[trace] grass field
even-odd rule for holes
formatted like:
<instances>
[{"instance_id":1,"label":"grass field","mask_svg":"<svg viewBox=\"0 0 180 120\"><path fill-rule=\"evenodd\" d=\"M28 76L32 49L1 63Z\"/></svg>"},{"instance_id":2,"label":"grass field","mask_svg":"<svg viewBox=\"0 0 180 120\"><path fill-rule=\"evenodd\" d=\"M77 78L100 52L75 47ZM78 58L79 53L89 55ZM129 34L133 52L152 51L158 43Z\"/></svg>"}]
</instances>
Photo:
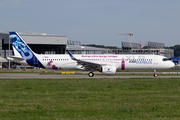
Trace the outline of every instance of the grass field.
<instances>
[{"instance_id":1,"label":"grass field","mask_svg":"<svg viewBox=\"0 0 180 120\"><path fill-rule=\"evenodd\" d=\"M15 119L49 119L71 120L69 119L78 120L86 120L84 119L93 120L98 119L102 120L121 119L129 120L130 119L143 119L150 120L152 119L159 120L180 119L180 80L173 78L169 79L155 78L133 78L131 79L0 79L0 119L6 119L4 120Z\"/></svg>"}]
</instances>

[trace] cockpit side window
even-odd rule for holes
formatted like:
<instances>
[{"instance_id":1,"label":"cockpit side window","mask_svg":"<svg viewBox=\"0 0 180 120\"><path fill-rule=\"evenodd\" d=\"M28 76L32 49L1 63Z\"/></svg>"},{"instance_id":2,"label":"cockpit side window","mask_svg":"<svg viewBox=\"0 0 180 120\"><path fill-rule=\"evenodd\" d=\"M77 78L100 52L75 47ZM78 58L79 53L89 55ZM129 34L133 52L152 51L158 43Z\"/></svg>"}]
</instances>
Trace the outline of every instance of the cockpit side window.
<instances>
[{"instance_id":1,"label":"cockpit side window","mask_svg":"<svg viewBox=\"0 0 180 120\"><path fill-rule=\"evenodd\" d=\"M162 61L170 61L172 59L170 58L171 59L166 58L163 58Z\"/></svg>"},{"instance_id":2,"label":"cockpit side window","mask_svg":"<svg viewBox=\"0 0 180 120\"><path fill-rule=\"evenodd\" d=\"M163 58L162 61L167 61L168 59L167 58Z\"/></svg>"}]
</instances>

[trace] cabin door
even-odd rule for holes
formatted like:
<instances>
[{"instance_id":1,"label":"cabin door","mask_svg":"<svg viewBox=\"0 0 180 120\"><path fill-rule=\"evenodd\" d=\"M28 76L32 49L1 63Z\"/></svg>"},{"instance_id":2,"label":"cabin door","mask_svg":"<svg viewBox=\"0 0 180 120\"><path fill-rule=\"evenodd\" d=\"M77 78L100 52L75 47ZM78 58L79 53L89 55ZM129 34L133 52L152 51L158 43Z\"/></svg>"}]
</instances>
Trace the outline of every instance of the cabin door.
<instances>
[{"instance_id":1,"label":"cabin door","mask_svg":"<svg viewBox=\"0 0 180 120\"><path fill-rule=\"evenodd\" d=\"M154 64L158 64L158 56L154 56Z\"/></svg>"}]
</instances>

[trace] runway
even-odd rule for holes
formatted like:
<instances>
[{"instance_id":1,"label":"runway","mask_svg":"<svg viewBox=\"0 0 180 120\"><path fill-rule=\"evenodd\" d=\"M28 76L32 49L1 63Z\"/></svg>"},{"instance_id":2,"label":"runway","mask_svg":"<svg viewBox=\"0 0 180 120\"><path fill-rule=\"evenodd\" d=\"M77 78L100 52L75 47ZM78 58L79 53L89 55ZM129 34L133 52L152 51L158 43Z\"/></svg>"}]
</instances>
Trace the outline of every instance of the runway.
<instances>
[{"instance_id":1,"label":"runway","mask_svg":"<svg viewBox=\"0 0 180 120\"><path fill-rule=\"evenodd\" d=\"M55 75L57 74L52 75L52 74L50 75L46 74L30 73L0 73L0 78L3 79L1 78L12 79L26 79L24 78L31 79L36 79L34 78L39 79L37 78L46 79L62 79L66 78L70 79L77 78L154 78L153 76L146 76L144 75L138 76L132 75L134 76L123 75L125 76L121 75L118 75L120 76L116 75L111 76L103 75L95 75L94 77L90 77L87 75L61 75L63 74ZM159 76L155 78L179 78L180 78L180 76L172 75L170 76Z\"/></svg>"}]
</instances>

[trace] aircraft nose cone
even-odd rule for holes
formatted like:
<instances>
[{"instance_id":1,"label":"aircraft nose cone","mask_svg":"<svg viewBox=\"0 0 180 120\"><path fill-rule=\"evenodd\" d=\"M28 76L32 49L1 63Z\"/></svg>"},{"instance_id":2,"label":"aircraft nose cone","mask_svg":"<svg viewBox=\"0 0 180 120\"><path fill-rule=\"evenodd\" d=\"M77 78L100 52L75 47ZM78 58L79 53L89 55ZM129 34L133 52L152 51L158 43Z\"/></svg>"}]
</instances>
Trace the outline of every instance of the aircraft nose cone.
<instances>
[{"instance_id":1,"label":"aircraft nose cone","mask_svg":"<svg viewBox=\"0 0 180 120\"><path fill-rule=\"evenodd\" d=\"M170 68L174 67L176 65L172 62L170 62L169 65Z\"/></svg>"}]
</instances>

